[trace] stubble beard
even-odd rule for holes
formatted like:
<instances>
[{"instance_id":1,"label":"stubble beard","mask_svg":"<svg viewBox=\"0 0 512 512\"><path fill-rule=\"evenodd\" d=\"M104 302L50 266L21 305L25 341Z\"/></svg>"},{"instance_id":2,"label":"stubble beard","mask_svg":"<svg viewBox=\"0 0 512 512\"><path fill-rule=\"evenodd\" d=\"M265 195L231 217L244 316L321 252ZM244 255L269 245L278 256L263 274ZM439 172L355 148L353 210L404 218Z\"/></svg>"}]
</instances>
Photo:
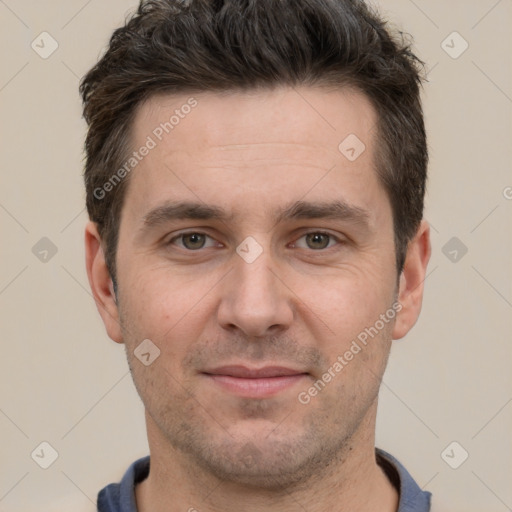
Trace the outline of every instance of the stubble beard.
<instances>
[{"instance_id":1,"label":"stubble beard","mask_svg":"<svg viewBox=\"0 0 512 512\"><path fill-rule=\"evenodd\" d=\"M366 395L364 406L359 399L358 408L347 407L347 402L357 402L357 397L351 397L340 405L337 393L329 396L320 406L298 405L293 411L275 411L271 406L265 411L251 399L241 399L239 410L244 412L240 421L247 421L248 411L252 410L251 418L275 418L276 427L269 433L256 430L249 434L238 434L230 430L226 420L213 410L204 406L194 395L180 388L180 396L173 395L170 401L168 389L159 389L155 379L140 379L133 367L139 362L131 358L129 362L135 385L144 404L150 420L158 430L158 434L188 467L187 472L196 479L199 472L212 476L221 481L275 492L299 488L325 477L326 473L341 465L357 444L353 438L376 406L378 386L371 395ZM345 392L342 386L338 393ZM159 383L169 382L164 379Z\"/></svg>"},{"instance_id":2,"label":"stubble beard","mask_svg":"<svg viewBox=\"0 0 512 512\"><path fill-rule=\"evenodd\" d=\"M183 463L181 468L195 479L201 473L224 482L273 491L289 492L321 479L344 463L353 449L358 449L358 438L369 434L373 438L378 391L389 353L380 360L380 365L373 374L371 384L361 391L356 374L352 372L351 379L344 379L345 375L338 377L339 381L331 383L332 389L318 394L313 404L299 405L297 397L290 398L280 407L275 402L238 399L236 421L272 421L275 425L273 429L258 429L242 434L231 428L230 418L223 418L215 408L201 402L200 397L196 397L192 386L185 382L178 382L163 365L164 356L148 367L143 366L132 354L136 344L132 329L123 329L128 362L134 383L158 436ZM391 343L391 331L381 333L384 339L374 339L371 343Z\"/></svg>"}]
</instances>

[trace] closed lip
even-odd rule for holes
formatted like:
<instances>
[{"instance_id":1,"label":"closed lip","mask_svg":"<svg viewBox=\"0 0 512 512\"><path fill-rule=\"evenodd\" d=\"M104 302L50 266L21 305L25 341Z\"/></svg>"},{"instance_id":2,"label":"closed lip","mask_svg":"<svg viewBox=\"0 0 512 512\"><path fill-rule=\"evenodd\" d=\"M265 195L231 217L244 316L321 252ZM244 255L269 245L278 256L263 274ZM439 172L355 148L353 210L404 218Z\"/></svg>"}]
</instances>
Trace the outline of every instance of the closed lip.
<instances>
[{"instance_id":1,"label":"closed lip","mask_svg":"<svg viewBox=\"0 0 512 512\"><path fill-rule=\"evenodd\" d=\"M291 368L280 366L268 366L260 368L251 368L241 365L230 365L209 369L202 372L202 373L210 375L219 375L245 379L255 379L272 378L308 374L304 370Z\"/></svg>"}]
</instances>

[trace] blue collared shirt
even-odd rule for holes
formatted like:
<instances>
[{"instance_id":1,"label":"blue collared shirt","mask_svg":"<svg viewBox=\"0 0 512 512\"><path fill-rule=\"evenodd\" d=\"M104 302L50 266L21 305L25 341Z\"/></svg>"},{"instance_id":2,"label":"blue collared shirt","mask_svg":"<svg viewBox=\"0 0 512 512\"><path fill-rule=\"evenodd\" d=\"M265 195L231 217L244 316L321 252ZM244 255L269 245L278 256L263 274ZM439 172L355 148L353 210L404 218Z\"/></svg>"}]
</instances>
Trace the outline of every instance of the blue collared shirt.
<instances>
[{"instance_id":1,"label":"blue collared shirt","mask_svg":"<svg viewBox=\"0 0 512 512\"><path fill-rule=\"evenodd\" d=\"M397 512L430 512L431 493L422 490L401 463L391 455L381 449L376 449L377 461L399 492L399 504ZM148 456L136 461L128 468L120 483L110 484L99 492L97 504L99 512L137 512L135 496L135 485L145 479L149 475L150 457Z\"/></svg>"}]
</instances>

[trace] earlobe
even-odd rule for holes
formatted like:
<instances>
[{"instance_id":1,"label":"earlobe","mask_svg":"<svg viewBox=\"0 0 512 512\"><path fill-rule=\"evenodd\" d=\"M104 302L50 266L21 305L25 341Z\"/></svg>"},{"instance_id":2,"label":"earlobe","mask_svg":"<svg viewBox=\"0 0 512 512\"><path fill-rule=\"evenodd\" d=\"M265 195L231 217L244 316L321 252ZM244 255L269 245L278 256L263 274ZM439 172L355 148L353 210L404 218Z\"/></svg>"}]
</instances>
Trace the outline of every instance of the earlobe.
<instances>
[{"instance_id":1,"label":"earlobe","mask_svg":"<svg viewBox=\"0 0 512 512\"><path fill-rule=\"evenodd\" d=\"M98 310L101 316L110 339L121 344L123 340L119 320L119 315L115 288L106 264L103 248L96 224L92 222L88 222L85 229L86 268L90 286Z\"/></svg>"},{"instance_id":2,"label":"earlobe","mask_svg":"<svg viewBox=\"0 0 512 512\"><path fill-rule=\"evenodd\" d=\"M393 331L393 339L399 339L406 335L416 322L420 314L423 296L424 284L427 266L431 255L430 232L429 224L426 220L422 220L415 236L409 243L402 273L400 275L398 299L402 307L396 319Z\"/></svg>"}]
</instances>

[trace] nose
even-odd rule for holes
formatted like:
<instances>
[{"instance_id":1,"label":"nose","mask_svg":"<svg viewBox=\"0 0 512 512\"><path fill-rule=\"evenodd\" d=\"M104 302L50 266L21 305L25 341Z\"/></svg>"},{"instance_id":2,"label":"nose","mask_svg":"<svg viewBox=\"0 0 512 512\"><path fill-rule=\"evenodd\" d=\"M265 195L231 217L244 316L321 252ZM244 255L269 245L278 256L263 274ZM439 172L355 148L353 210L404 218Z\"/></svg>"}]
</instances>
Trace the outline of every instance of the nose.
<instances>
[{"instance_id":1,"label":"nose","mask_svg":"<svg viewBox=\"0 0 512 512\"><path fill-rule=\"evenodd\" d=\"M261 337L287 330L290 326L294 317L292 302L293 293L284 283L277 267L272 261L268 251L264 251L255 261L249 263L237 255L234 256L234 268L226 277L222 291L222 295L218 311L218 322L226 330L239 330L247 336Z\"/></svg>"}]
</instances>

